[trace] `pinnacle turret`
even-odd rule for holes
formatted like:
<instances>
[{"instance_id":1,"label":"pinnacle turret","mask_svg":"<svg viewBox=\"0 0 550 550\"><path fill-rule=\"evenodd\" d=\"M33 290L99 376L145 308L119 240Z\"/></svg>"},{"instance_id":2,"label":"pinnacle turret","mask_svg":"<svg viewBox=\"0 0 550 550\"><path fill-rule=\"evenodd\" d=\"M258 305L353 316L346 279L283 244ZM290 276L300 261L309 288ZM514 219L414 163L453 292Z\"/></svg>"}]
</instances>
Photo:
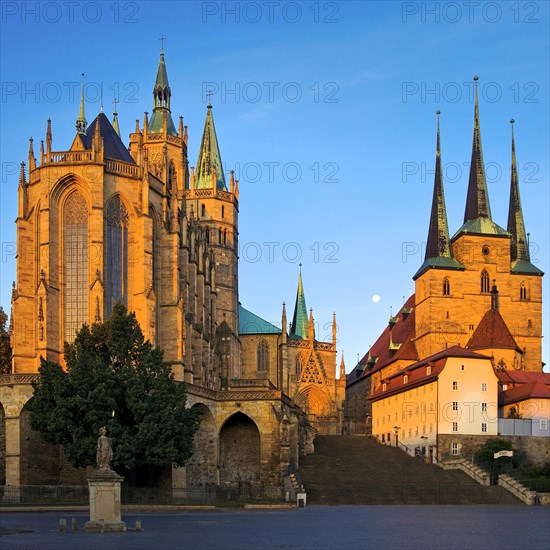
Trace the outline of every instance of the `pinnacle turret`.
<instances>
[{"instance_id":1,"label":"pinnacle turret","mask_svg":"<svg viewBox=\"0 0 550 550\"><path fill-rule=\"evenodd\" d=\"M167 129L167 133L176 137L178 134L171 116L170 106L171 92L168 80L163 47L160 53L160 57L155 84L153 90L154 104L153 113L149 122L148 129L148 133L163 133L163 123L165 114L167 119L166 123Z\"/></svg>"},{"instance_id":2,"label":"pinnacle turret","mask_svg":"<svg viewBox=\"0 0 550 550\"><path fill-rule=\"evenodd\" d=\"M219 148L214 123L211 104L209 103L207 108L207 112L203 134L195 174L195 188L207 188L211 189L213 186L213 178L215 177L217 189L227 190Z\"/></svg>"},{"instance_id":3,"label":"pinnacle turret","mask_svg":"<svg viewBox=\"0 0 550 550\"><path fill-rule=\"evenodd\" d=\"M79 115L76 121L76 129L79 134L86 135L87 129L87 121L85 117L85 112L84 89L84 73L81 74L82 78L81 93L80 104Z\"/></svg>"},{"instance_id":4,"label":"pinnacle turret","mask_svg":"<svg viewBox=\"0 0 550 550\"><path fill-rule=\"evenodd\" d=\"M308 316L302 279L301 264L300 267L297 292L293 318L291 326L290 336L294 338L306 339L308 335Z\"/></svg>"}]
</instances>

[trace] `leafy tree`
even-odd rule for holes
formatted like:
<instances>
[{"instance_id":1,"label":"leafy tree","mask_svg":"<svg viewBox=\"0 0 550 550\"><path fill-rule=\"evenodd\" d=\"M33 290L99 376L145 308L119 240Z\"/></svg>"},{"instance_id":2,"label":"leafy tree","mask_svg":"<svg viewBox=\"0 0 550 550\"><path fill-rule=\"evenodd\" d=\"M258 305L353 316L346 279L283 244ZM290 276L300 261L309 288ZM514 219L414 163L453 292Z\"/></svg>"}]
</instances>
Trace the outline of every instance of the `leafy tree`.
<instances>
[{"instance_id":1,"label":"leafy tree","mask_svg":"<svg viewBox=\"0 0 550 550\"><path fill-rule=\"evenodd\" d=\"M521 419L522 417L518 410L515 406L512 406L509 410L507 416L507 418L514 419Z\"/></svg>"},{"instance_id":2,"label":"leafy tree","mask_svg":"<svg viewBox=\"0 0 550 550\"><path fill-rule=\"evenodd\" d=\"M511 462L515 467L525 459L525 453L517 449L513 448L512 443L506 440L499 438L494 438L486 441L486 443L478 449L475 455L478 460L489 466L498 463L502 464ZM509 450L513 451L513 457L500 457L496 459L494 458L494 454L503 450Z\"/></svg>"},{"instance_id":3,"label":"leafy tree","mask_svg":"<svg viewBox=\"0 0 550 550\"><path fill-rule=\"evenodd\" d=\"M48 442L61 445L69 462L78 467L94 465L99 427L105 425L112 440L114 453L112 465L127 472L142 468L159 471L171 460L181 467L191 455L193 438L200 421L197 410L186 408L186 384L175 382L170 366L163 363L163 352L158 348L153 348L149 341L145 341L135 315L119 303L114 306L112 315L106 322L82 327L73 343L65 346L66 373L58 364L41 359L40 377L34 384L34 397L31 402L30 425Z\"/></svg>"},{"instance_id":4,"label":"leafy tree","mask_svg":"<svg viewBox=\"0 0 550 550\"><path fill-rule=\"evenodd\" d=\"M0 307L0 374L11 374L11 366L12 352L9 335L6 326L8 318L2 307Z\"/></svg>"}]
</instances>

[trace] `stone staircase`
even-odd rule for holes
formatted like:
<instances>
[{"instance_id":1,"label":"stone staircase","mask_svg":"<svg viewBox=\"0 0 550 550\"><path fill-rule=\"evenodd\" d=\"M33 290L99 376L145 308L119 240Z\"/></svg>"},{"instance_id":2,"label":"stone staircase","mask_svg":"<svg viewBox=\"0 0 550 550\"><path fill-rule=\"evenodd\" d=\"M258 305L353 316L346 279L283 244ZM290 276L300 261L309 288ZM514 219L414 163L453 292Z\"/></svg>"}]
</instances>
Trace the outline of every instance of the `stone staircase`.
<instances>
[{"instance_id":1,"label":"stone staircase","mask_svg":"<svg viewBox=\"0 0 550 550\"><path fill-rule=\"evenodd\" d=\"M371 438L362 436L317 436L315 440L315 453L301 458L300 472L307 494L308 504L343 505L435 504L520 504L519 500L501 487L480 485L459 470L443 470L436 465L424 463L422 459L411 457L401 450L379 444Z\"/></svg>"}]
</instances>

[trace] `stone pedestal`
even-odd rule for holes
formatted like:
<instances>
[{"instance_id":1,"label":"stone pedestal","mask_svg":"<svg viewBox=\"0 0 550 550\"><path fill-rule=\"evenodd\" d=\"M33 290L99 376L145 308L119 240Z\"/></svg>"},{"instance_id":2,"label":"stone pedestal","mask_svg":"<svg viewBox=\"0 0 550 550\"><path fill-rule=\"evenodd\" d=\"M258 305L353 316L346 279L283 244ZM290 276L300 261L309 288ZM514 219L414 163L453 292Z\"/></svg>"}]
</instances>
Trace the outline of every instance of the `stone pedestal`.
<instances>
[{"instance_id":1,"label":"stone pedestal","mask_svg":"<svg viewBox=\"0 0 550 550\"><path fill-rule=\"evenodd\" d=\"M90 510L90 520L85 525L84 529L87 531L96 531L113 532L126 531L126 525L121 519L121 483L124 479L111 469L96 469L88 479L89 488Z\"/></svg>"}]
</instances>

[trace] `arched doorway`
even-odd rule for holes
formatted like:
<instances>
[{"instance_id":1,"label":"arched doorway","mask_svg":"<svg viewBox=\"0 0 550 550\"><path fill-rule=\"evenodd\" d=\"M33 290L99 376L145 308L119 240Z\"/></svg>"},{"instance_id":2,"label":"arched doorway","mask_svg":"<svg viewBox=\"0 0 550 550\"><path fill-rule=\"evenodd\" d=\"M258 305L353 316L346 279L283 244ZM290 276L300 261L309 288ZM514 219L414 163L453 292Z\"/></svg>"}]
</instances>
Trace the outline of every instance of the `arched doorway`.
<instances>
[{"instance_id":1,"label":"arched doorway","mask_svg":"<svg viewBox=\"0 0 550 550\"><path fill-rule=\"evenodd\" d=\"M260 481L260 433L254 421L245 414L238 412L230 417L221 427L219 437L219 447L220 483L232 483L256 481Z\"/></svg>"},{"instance_id":2,"label":"arched doorway","mask_svg":"<svg viewBox=\"0 0 550 550\"><path fill-rule=\"evenodd\" d=\"M186 464L186 468L187 488L194 489L217 485L217 442L214 418L210 410L206 405L200 403L191 407L202 412L202 418L198 431L194 434L193 449L193 454Z\"/></svg>"},{"instance_id":3,"label":"arched doorway","mask_svg":"<svg viewBox=\"0 0 550 550\"><path fill-rule=\"evenodd\" d=\"M60 447L43 441L39 433L31 429L29 420L30 414L29 407L32 399L26 403L21 412L19 421L20 423L20 450L21 462L20 479L21 485L53 485L59 483L60 475Z\"/></svg>"}]
</instances>

